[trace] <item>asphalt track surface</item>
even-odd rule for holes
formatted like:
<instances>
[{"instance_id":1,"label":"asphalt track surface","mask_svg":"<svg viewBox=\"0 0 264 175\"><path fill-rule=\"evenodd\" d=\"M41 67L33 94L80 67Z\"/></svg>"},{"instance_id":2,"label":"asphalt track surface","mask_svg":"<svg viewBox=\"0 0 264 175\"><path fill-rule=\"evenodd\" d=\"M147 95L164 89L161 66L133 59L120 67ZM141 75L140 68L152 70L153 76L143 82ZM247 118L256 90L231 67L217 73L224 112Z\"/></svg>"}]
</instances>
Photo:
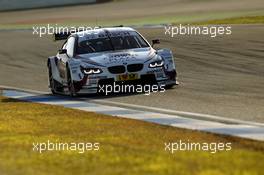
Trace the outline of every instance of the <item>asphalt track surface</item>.
<instances>
[{"instance_id":1,"label":"asphalt track surface","mask_svg":"<svg viewBox=\"0 0 264 175\"><path fill-rule=\"evenodd\" d=\"M174 54L179 76L180 86L174 88L163 93L156 93L148 96L140 94L122 95L109 96L105 97L99 96L86 96L87 100L93 98L125 103L183 111L201 113L221 116L229 118L260 122L264 122L264 49L264 25L232 25L232 35L221 36L213 38L206 36L199 35L170 37L164 34L164 29L138 29L148 40L156 38L161 38L161 43L158 47L163 48L163 47L172 49ZM36 35L32 35L32 31L25 30L3 31L0 31L1 44L0 51L0 84L48 92L47 84L47 79L46 60L48 56L53 55L60 46L62 42L52 42L50 37L46 37L40 38Z\"/></svg>"}]
</instances>

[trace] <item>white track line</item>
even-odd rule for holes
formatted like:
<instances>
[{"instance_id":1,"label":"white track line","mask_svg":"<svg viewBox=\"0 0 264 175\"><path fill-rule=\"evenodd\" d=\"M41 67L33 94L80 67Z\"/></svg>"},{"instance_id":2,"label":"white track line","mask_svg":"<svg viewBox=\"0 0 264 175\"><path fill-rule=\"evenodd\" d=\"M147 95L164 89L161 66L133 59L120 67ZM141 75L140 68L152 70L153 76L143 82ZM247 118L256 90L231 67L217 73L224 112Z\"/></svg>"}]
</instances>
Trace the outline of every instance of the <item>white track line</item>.
<instances>
[{"instance_id":1,"label":"white track line","mask_svg":"<svg viewBox=\"0 0 264 175\"><path fill-rule=\"evenodd\" d=\"M160 113L174 115L179 115L183 117L208 121L212 121L217 122L229 124L239 124L252 125L257 126L264 127L264 123L253 122L251 121L247 121L236 119L228 118L220 116L205 114L190 112L174 110L146 106L138 105L126 103L117 102L106 100L97 99L91 98L73 98L76 99L80 99L82 100L91 102L105 105L110 106L118 106L120 107L134 109L134 110L147 111ZM1 86L0 84L0 90L3 89L13 90L32 93L34 94L49 95L51 94L49 92L32 90L30 89L19 88L10 86ZM65 102L61 102L62 106ZM54 103L58 103L60 102L56 102Z\"/></svg>"},{"instance_id":2,"label":"white track line","mask_svg":"<svg viewBox=\"0 0 264 175\"><path fill-rule=\"evenodd\" d=\"M264 123L262 123L247 121L236 119L227 118L214 115L205 114L189 112L174 110L160 108L154 107L144 106L132 104L116 102L112 101L104 100L99 100L95 99L97 100L90 100L90 101L101 104L118 106L126 108L128 108L146 111L150 111L160 113L173 115L177 115L188 118L203 120L207 121L211 121L229 124L238 124L253 125L257 126L264 127ZM83 99L85 98L80 98Z\"/></svg>"},{"instance_id":3,"label":"white track line","mask_svg":"<svg viewBox=\"0 0 264 175\"><path fill-rule=\"evenodd\" d=\"M12 98L34 102L47 104L58 105L70 108L99 113L120 117L141 120L154 123L176 127L188 129L204 131L213 133L229 135L245 138L257 140L264 141L264 127L260 126L244 124L228 124L217 122L200 120L182 117L181 115L176 115L166 114L154 112L149 112L132 109L125 108L106 105L90 102L62 97L24 92L12 90L3 90L2 95Z\"/></svg>"}]
</instances>

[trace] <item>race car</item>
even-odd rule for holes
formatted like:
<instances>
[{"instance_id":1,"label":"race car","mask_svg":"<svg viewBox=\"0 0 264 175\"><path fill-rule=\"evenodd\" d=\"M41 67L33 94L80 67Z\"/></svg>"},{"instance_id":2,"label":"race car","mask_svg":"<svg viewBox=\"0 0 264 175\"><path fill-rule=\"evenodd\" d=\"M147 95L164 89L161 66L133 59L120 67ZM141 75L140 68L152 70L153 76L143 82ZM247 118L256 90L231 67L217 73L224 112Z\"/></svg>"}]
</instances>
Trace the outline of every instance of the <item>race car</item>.
<instances>
[{"instance_id":1,"label":"race car","mask_svg":"<svg viewBox=\"0 0 264 175\"><path fill-rule=\"evenodd\" d=\"M53 94L67 94L73 96L80 94L89 94L98 93L99 86L103 84L124 83L139 84L154 84L168 88L170 88L177 84L176 77L177 79L176 67L174 61L172 52L168 49L164 49L154 50L153 45L161 42L157 39L152 41L152 45L138 32L132 28L128 27L107 27L103 28L98 28L87 31L63 32L54 34L55 40L66 40L58 51L57 55L49 57L47 62L49 81L49 88Z\"/></svg>"}]
</instances>

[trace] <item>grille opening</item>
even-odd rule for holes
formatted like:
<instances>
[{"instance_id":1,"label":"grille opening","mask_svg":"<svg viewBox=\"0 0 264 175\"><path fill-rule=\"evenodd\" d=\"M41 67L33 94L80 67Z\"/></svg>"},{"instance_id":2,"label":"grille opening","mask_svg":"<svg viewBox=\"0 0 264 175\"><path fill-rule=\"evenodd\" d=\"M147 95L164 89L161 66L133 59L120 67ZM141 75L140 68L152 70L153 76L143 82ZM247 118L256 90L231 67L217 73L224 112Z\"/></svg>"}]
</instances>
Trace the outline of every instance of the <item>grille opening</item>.
<instances>
[{"instance_id":1,"label":"grille opening","mask_svg":"<svg viewBox=\"0 0 264 175\"><path fill-rule=\"evenodd\" d=\"M143 68L143 64L131 64L127 66L128 73L129 72L137 72L142 70Z\"/></svg>"},{"instance_id":2,"label":"grille opening","mask_svg":"<svg viewBox=\"0 0 264 175\"><path fill-rule=\"evenodd\" d=\"M125 73L126 69L125 66L121 65L119 66L113 66L108 68L108 71L113 74L118 74Z\"/></svg>"}]
</instances>

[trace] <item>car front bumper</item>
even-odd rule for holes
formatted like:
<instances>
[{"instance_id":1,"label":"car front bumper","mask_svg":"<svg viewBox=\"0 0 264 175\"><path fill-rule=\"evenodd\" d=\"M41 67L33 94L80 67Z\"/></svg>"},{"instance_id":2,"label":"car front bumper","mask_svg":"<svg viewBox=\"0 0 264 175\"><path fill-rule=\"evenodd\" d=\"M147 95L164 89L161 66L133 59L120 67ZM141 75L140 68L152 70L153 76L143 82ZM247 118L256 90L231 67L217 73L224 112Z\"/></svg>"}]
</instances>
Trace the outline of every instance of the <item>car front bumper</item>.
<instances>
[{"instance_id":1,"label":"car front bumper","mask_svg":"<svg viewBox=\"0 0 264 175\"><path fill-rule=\"evenodd\" d=\"M98 93L99 86L106 85L121 84L126 85L124 84L139 85L147 85L145 84L152 85L156 84L159 86L175 85L176 83L176 77L177 75L175 70L169 72L165 72L163 68L155 68L153 69L143 70L139 72L137 72L133 73L138 75L138 79L131 80L119 81L117 77L118 77L119 74L117 74L103 73L99 75L86 76L85 75L81 81L74 81L74 83L75 89L78 94L91 94Z\"/></svg>"}]
</instances>

